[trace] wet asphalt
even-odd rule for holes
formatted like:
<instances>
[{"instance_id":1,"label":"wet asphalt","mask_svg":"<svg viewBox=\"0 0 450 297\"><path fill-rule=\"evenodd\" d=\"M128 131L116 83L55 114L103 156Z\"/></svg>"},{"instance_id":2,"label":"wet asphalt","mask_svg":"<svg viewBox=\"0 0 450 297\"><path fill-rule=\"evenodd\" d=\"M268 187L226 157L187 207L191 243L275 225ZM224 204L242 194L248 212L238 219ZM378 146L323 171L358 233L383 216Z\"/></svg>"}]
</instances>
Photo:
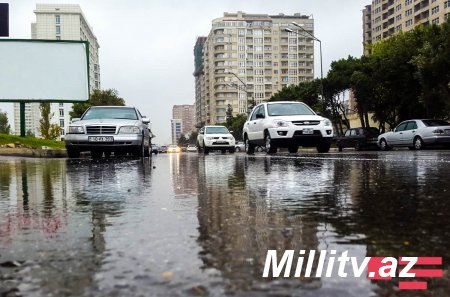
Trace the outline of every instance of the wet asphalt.
<instances>
[{"instance_id":1,"label":"wet asphalt","mask_svg":"<svg viewBox=\"0 0 450 297\"><path fill-rule=\"evenodd\" d=\"M154 155L151 159L67 160L0 157L0 296L320 296L450 296L450 151L435 151L346 152L324 154L306 153L269 156L264 153L248 156L244 154L212 154L205 156L194 153ZM319 277L261 278L268 249L284 250L336 250L338 254L344 251L362 260L365 256L443 256L444 277L428 279L428 291L401 291L397 289L398 280L376 281L360 278Z\"/></svg>"}]
</instances>

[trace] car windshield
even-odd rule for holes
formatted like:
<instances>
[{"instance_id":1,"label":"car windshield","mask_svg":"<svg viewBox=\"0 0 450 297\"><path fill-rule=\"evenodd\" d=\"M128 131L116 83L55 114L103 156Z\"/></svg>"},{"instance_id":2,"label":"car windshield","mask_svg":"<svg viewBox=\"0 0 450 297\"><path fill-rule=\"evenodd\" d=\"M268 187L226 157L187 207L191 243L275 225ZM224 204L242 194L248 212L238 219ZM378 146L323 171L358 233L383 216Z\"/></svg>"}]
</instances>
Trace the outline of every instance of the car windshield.
<instances>
[{"instance_id":1,"label":"car windshield","mask_svg":"<svg viewBox=\"0 0 450 297\"><path fill-rule=\"evenodd\" d=\"M205 134L229 134L229 132L227 128L225 127L207 127L205 130Z\"/></svg>"},{"instance_id":2,"label":"car windshield","mask_svg":"<svg viewBox=\"0 0 450 297\"><path fill-rule=\"evenodd\" d=\"M267 105L268 109L268 115L271 116L283 116L304 115L315 115L315 113L309 108L305 105L300 103L280 103L278 104L269 104Z\"/></svg>"},{"instance_id":3,"label":"car windshield","mask_svg":"<svg viewBox=\"0 0 450 297\"><path fill-rule=\"evenodd\" d=\"M426 126L430 127L437 126L450 126L450 124L448 122L441 120L424 120L422 121Z\"/></svg>"},{"instance_id":4,"label":"car windshield","mask_svg":"<svg viewBox=\"0 0 450 297\"><path fill-rule=\"evenodd\" d=\"M132 108L109 108L105 107L107 108L92 108L87 111L82 118L82 120L103 119L119 119L138 120L137 115L134 109Z\"/></svg>"}]
</instances>

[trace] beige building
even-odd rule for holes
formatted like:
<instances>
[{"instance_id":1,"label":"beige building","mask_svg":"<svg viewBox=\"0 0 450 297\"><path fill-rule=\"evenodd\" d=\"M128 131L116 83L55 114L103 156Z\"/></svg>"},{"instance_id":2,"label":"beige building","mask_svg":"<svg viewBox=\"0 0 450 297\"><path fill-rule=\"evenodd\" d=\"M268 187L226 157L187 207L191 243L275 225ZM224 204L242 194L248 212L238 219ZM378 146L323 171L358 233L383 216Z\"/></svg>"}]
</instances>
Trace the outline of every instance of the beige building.
<instances>
[{"instance_id":1,"label":"beige building","mask_svg":"<svg viewBox=\"0 0 450 297\"><path fill-rule=\"evenodd\" d=\"M61 40L81 40L89 42L89 58L90 80L90 92L101 87L100 82L99 49L99 44L79 5L75 4L36 4L36 10L34 10L36 17L36 22L31 24L31 33L32 39ZM69 112L72 110L72 103L51 103L51 110L52 116L51 123L58 124L61 128L62 139L63 138L65 129L70 120ZM27 103L25 108L26 126L26 131L30 132L36 136L40 136L39 127L40 112L39 109L39 103ZM15 133L20 135L20 106L17 102L14 106L14 119Z\"/></svg>"},{"instance_id":2,"label":"beige building","mask_svg":"<svg viewBox=\"0 0 450 297\"><path fill-rule=\"evenodd\" d=\"M172 129L172 142L177 144L177 141L182 134L186 136L190 135L195 129L196 120L195 113L195 105L190 105L185 104L185 105L173 105L171 125Z\"/></svg>"},{"instance_id":3,"label":"beige building","mask_svg":"<svg viewBox=\"0 0 450 297\"><path fill-rule=\"evenodd\" d=\"M246 113L251 101L258 103L268 100L275 93L284 87L304 81L312 80L314 76L314 48L313 39L300 29L293 26L292 22L298 23L302 28L314 35L314 20L309 16L299 14L287 15L247 14L243 12L225 13L223 17L212 21L212 28L205 42L203 49L203 67L204 77L200 85L201 92L205 105L205 124L213 124L225 121L227 108L230 103L234 115ZM284 28L290 28L295 31L291 33L286 32Z\"/></svg>"},{"instance_id":4,"label":"beige building","mask_svg":"<svg viewBox=\"0 0 450 297\"><path fill-rule=\"evenodd\" d=\"M411 31L415 26L420 25L441 24L450 17L450 0L373 0L371 5L368 5L363 11L363 20L364 43L365 45L373 43L389 37L399 31Z\"/></svg>"}]
</instances>

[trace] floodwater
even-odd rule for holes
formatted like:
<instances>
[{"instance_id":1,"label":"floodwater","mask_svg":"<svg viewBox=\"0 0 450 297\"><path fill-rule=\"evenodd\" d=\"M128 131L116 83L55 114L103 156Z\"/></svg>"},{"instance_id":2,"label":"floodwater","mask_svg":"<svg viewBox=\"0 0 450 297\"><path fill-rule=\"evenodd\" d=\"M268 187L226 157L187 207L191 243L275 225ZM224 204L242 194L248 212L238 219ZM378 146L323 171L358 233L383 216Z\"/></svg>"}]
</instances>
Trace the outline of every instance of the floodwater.
<instances>
[{"instance_id":1,"label":"floodwater","mask_svg":"<svg viewBox=\"0 0 450 297\"><path fill-rule=\"evenodd\" d=\"M186 153L154 156L150 159L75 160L0 158L0 296L346 296L450 296L449 262L450 258L450 151L392 151L380 152L280 155L211 154L207 156ZM443 257L443 277L423 279L428 283L427 291L407 291L398 289L398 277L391 280L368 280L365 276L340 278L335 269L330 277L295 277L262 277L268 250L277 250L280 259L285 250L296 250L295 266L299 250L336 250L337 256L346 251L361 264L365 257L382 256L428 256ZM316 260L312 267L314 276L319 268Z\"/></svg>"}]
</instances>

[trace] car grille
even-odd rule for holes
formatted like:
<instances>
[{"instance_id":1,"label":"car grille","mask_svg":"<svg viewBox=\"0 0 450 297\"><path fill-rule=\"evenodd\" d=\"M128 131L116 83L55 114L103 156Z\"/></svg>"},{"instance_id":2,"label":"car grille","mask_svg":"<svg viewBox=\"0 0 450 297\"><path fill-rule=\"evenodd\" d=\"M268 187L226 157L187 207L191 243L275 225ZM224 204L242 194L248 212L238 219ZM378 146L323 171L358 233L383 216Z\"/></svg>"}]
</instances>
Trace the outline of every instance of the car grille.
<instances>
[{"instance_id":1,"label":"car grille","mask_svg":"<svg viewBox=\"0 0 450 297\"><path fill-rule=\"evenodd\" d=\"M115 134L116 132L116 127L114 126L86 126L87 135L88 134Z\"/></svg>"},{"instance_id":2,"label":"car grille","mask_svg":"<svg viewBox=\"0 0 450 297\"><path fill-rule=\"evenodd\" d=\"M302 126L309 125L307 126L315 125L319 125L320 123L320 121L309 121L306 120L302 121L292 121L293 124L298 126Z\"/></svg>"}]
</instances>

